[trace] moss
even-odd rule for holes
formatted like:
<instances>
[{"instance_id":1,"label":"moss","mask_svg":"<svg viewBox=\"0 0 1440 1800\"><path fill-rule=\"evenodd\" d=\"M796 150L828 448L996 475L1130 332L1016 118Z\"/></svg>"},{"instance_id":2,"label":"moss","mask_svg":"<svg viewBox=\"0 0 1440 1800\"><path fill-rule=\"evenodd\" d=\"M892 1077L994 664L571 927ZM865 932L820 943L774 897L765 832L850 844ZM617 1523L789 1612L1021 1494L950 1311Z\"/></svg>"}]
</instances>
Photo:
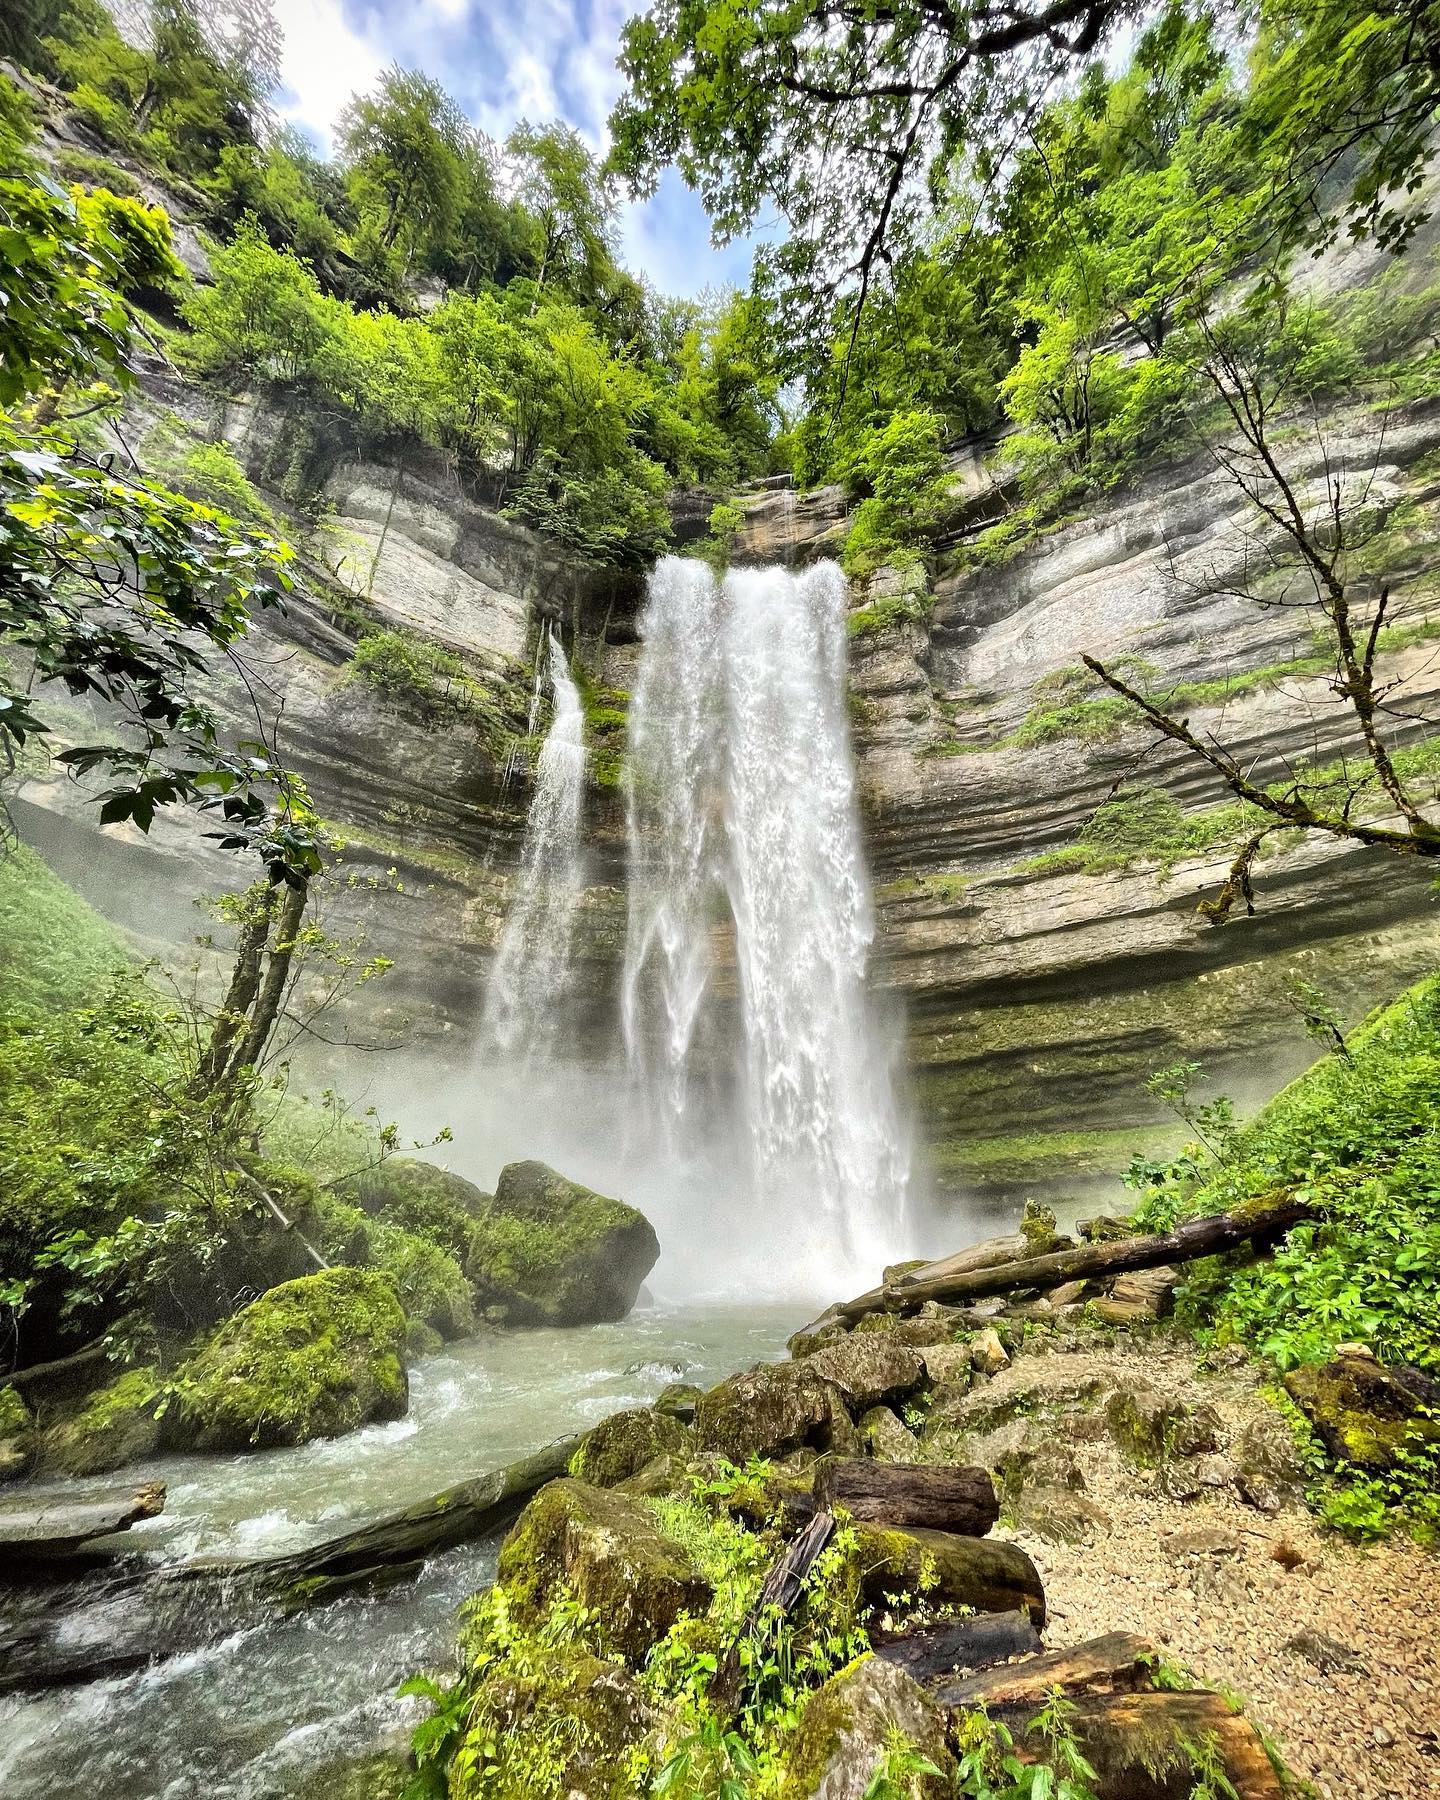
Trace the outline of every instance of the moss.
<instances>
[{"instance_id":1,"label":"moss","mask_svg":"<svg viewBox=\"0 0 1440 1800\"><path fill-rule=\"evenodd\" d=\"M102 1474L155 1452L162 1432L156 1415L166 1387L157 1369L147 1367L130 1370L89 1395L75 1407L42 1431L39 1458L47 1471L74 1476Z\"/></svg>"},{"instance_id":2,"label":"moss","mask_svg":"<svg viewBox=\"0 0 1440 1800\"><path fill-rule=\"evenodd\" d=\"M877 637L903 624L923 622L927 617L929 608L926 600L914 594L890 595L850 611L846 623L847 633L852 640L863 641Z\"/></svg>"},{"instance_id":3,"label":"moss","mask_svg":"<svg viewBox=\"0 0 1440 1800\"><path fill-rule=\"evenodd\" d=\"M900 1609L969 1607L981 1611L1028 1610L1038 1630L1045 1624L1045 1604L1040 1579L1028 1556L1016 1545L989 1538L975 1538L922 1529L905 1530L867 1523L855 1526L854 1579L866 1603Z\"/></svg>"},{"instance_id":4,"label":"moss","mask_svg":"<svg viewBox=\"0 0 1440 1800\"><path fill-rule=\"evenodd\" d=\"M684 1449L689 1434L679 1420L654 1408L637 1408L611 1415L586 1435L569 1464L569 1473L576 1478L602 1488L614 1487L640 1471L656 1457Z\"/></svg>"},{"instance_id":5,"label":"moss","mask_svg":"<svg viewBox=\"0 0 1440 1800\"><path fill-rule=\"evenodd\" d=\"M493 1198L459 1175L429 1163L407 1158L389 1158L345 1183L341 1190L366 1212L431 1242L463 1264L470 1252L477 1219Z\"/></svg>"},{"instance_id":6,"label":"moss","mask_svg":"<svg viewBox=\"0 0 1440 1800\"><path fill-rule=\"evenodd\" d=\"M705 1394L697 1405L696 1438L702 1448L712 1450L741 1465L750 1457L782 1455L806 1445L829 1447L838 1428L843 1435L849 1422L839 1391L806 1362L762 1365L727 1380Z\"/></svg>"},{"instance_id":7,"label":"moss","mask_svg":"<svg viewBox=\"0 0 1440 1800\"><path fill-rule=\"evenodd\" d=\"M12 1387L0 1388L0 1481L12 1479L24 1472L32 1461L35 1445L34 1420L19 1393Z\"/></svg>"},{"instance_id":8,"label":"moss","mask_svg":"<svg viewBox=\"0 0 1440 1800\"><path fill-rule=\"evenodd\" d=\"M396 1225L377 1220L368 1227L369 1263L392 1276L402 1306L409 1319L429 1327L444 1339L453 1339L473 1333L476 1321L473 1294L463 1270L454 1256L425 1238Z\"/></svg>"},{"instance_id":9,"label":"moss","mask_svg":"<svg viewBox=\"0 0 1440 1800\"><path fill-rule=\"evenodd\" d=\"M200 1449L229 1450L302 1443L312 1438L342 1435L372 1421L401 1418L409 1401L404 1359L406 1322L392 1278L374 1269L334 1268L273 1288L227 1321L204 1348L184 1366L176 1383L178 1403L165 1422L167 1439Z\"/></svg>"}]
</instances>

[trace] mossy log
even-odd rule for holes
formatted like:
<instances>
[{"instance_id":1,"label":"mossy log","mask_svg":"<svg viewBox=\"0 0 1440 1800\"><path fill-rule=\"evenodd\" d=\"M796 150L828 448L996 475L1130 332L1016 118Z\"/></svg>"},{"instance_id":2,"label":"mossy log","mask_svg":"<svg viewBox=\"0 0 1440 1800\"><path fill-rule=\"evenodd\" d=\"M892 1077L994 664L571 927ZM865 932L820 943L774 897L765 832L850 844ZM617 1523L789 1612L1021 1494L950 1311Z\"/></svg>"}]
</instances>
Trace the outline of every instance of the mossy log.
<instances>
[{"instance_id":1,"label":"mossy log","mask_svg":"<svg viewBox=\"0 0 1440 1800\"><path fill-rule=\"evenodd\" d=\"M971 1674L1041 1650L1041 1640L1027 1612L1019 1610L1010 1613L990 1614L918 1628L887 1637L875 1626L870 1633L875 1655L898 1666L923 1685L945 1677L958 1682Z\"/></svg>"},{"instance_id":2,"label":"mossy log","mask_svg":"<svg viewBox=\"0 0 1440 1800\"><path fill-rule=\"evenodd\" d=\"M915 1526L983 1538L999 1517L999 1503L991 1473L981 1467L948 1467L829 1458L818 1466L813 1484L816 1506L828 1511L842 1509L858 1520L902 1526Z\"/></svg>"},{"instance_id":3,"label":"mossy log","mask_svg":"<svg viewBox=\"0 0 1440 1800\"><path fill-rule=\"evenodd\" d=\"M945 1265L932 1265L883 1290L881 1306L901 1310L916 1309L929 1300L962 1301L1002 1294L1021 1288L1051 1288L1073 1280L1092 1279L1224 1253L1256 1240L1276 1239L1298 1224L1316 1218L1318 1210L1312 1202L1285 1193L1231 1211L1190 1220L1170 1232L1138 1236L992 1264L970 1270L945 1272Z\"/></svg>"},{"instance_id":4,"label":"mossy log","mask_svg":"<svg viewBox=\"0 0 1440 1800\"><path fill-rule=\"evenodd\" d=\"M993 1667L938 1688L937 1697L947 1706L963 1710L983 1705L988 1709L1009 1705L1038 1710L1055 1689L1069 1698L1133 1691L1152 1685L1147 1658L1155 1656L1154 1646L1133 1633L1113 1632L1070 1648L1036 1656L1023 1663Z\"/></svg>"},{"instance_id":5,"label":"mossy log","mask_svg":"<svg viewBox=\"0 0 1440 1800\"><path fill-rule=\"evenodd\" d=\"M267 1599L293 1608L322 1603L350 1591L412 1578L429 1557L487 1534L509 1522L542 1486L565 1475L569 1461L584 1439L577 1435L558 1440L530 1457L479 1478L462 1483L383 1518L298 1551L270 1558L244 1560L216 1558L192 1560L174 1573L177 1579L219 1578L247 1585Z\"/></svg>"}]
</instances>

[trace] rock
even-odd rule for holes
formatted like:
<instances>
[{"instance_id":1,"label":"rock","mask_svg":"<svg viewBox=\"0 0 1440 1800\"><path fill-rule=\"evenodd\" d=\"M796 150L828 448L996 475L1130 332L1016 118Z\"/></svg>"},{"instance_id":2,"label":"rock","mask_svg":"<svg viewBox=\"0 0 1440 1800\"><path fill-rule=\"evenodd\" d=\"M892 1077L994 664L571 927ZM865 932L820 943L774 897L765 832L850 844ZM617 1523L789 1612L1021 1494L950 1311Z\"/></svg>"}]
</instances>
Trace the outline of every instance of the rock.
<instances>
[{"instance_id":1,"label":"rock","mask_svg":"<svg viewBox=\"0 0 1440 1800\"><path fill-rule=\"evenodd\" d=\"M837 1673L812 1695L802 1714L787 1754L780 1800L861 1800L877 1792L877 1777L883 1778L892 1744L903 1740L940 1773L915 1775L896 1788L911 1800L942 1800L951 1793L956 1766L947 1746L944 1715L915 1680L896 1666L870 1654Z\"/></svg>"},{"instance_id":2,"label":"rock","mask_svg":"<svg viewBox=\"0 0 1440 1800\"><path fill-rule=\"evenodd\" d=\"M407 1756L402 1746L394 1750L361 1755L343 1755L306 1771L295 1786L286 1785L283 1800L400 1800L411 1779Z\"/></svg>"},{"instance_id":3,"label":"rock","mask_svg":"<svg viewBox=\"0 0 1440 1800\"><path fill-rule=\"evenodd\" d=\"M873 1407L860 1418L857 1425L859 1441L866 1454L880 1462L913 1463L923 1460L919 1440L888 1407Z\"/></svg>"},{"instance_id":4,"label":"rock","mask_svg":"<svg viewBox=\"0 0 1440 1800\"><path fill-rule=\"evenodd\" d=\"M165 1389L158 1371L149 1367L127 1371L84 1398L77 1406L67 1409L41 1432L37 1453L44 1471L76 1477L108 1473L131 1461L152 1455L159 1445L162 1427L155 1414Z\"/></svg>"},{"instance_id":5,"label":"rock","mask_svg":"<svg viewBox=\"0 0 1440 1800\"><path fill-rule=\"evenodd\" d=\"M28 1559L50 1560L66 1558L93 1540L126 1530L135 1522L159 1515L164 1509L166 1490L164 1483L154 1482L138 1485L70 1490L33 1499L19 1489L0 1498L0 1547L5 1563Z\"/></svg>"},{"instance_id":6,"label":"rock","mask_svg":"<svg viewBox=\"0 0 1440 1800\"><path fill-rule=\"evenodd\" d=\"M663 1390L654 1402L654 1410L678 1419L685 1424L693 1423L699 1401L705 1391L696 1385L677 1381L670 1384Z\"/></svg>"},{"instance_id":7,"label":"rock","mask_svg":"<svg viewBox=\"0 0 1440 1800\"><path fill-rule=\"evenodd\" d=\"M1202 1526L1168 1533L1161 1541L1167 1553L1176 1556L1237 1556L1241 1547L1236 1534L1217 1527Z\"/></svg>"},{"instance_id":8,"label":"rock","mask_svg":"<svg viewBox=\"0 0 1440 1800\"><path fill-rule=\"evenodd\" d=\"M1209 1455L1168 1462L1161 1467L1157 1483L1158 1491L1168 1498L1182 1502L1192 1501L1207 1493L1213 1494L1230 1486L1237 1478L1236 1466L1223 1456Z\"/></svg>"},{"instance_id":9,"label":"rock","mask_svg":"<svg viewBox=\"0 0 1440 1800\"><path fill-rule=\"evenodd\" d=\"M1128 1215L1112 1215L1104 1214L1091 1219L1079 1221L1076 1229L1080 1237L1088 1242L1094 1243L1114 1241L1130 1237L1136 1233L1132 1218Z\"/></svg>"},{"instance_id":10,"label":"rock","mask_svg":"<svg viewBox=\"0 0 1440 1800\"><path fill-rule=\"evenodd\" d=\"M342 1196L360 1206L364 1212L420 1236L449 1253L462 1267L468 1258L476 1222L493 1198L459 1175L418 1159L388 1156L378 1166L353 1177L339 1189Z\"/></svg>"},{"instance_id":11,"label":"rock","mask_svg":"<svg viewBox=\"0 0 1440 1800\"><path fill-rule=\"evenodd\" d=\"M1218 1414L1209 1405L1193 1406L1165 1390L1143 1383L1113 1392L1106 1406L1106 1419L1118 1446L1133 1461L1142 1465L1159 1463L1173 1456L1186 1456L1219 1449L1222 1432Z\"/></svg>"},{"instance_id":12,"label":"rock","mask_svg":"<svg viewBox=\"0 0 1440 1800\"><path fill-rule=\"evenodd\" d=\"M876 1406L904 1400L925 1381L927 1364L915 1349L897 1341L893 1335L853 1333L805 1358L809 1367L840 1390L851 1412L857 1414Z\"/></svg>"},{"instance_id":13,"label":"rock","mask_svg":"<svg viewBox=\"0 0 1440 1800\"><path fill-rule=\"evenodd\" d=\"M1440 1384L1414 1368L1382 1365L1368 1353L1339 1356L1323 1366L1303 1365L1285 1374L1284 1387L1314 1425L1331 1456L1363 1469L1383 1471L1393 1467L1401 1447L1440 1444Z\"/></svg>"},{"instance_id":14,"label":"rock","mask_svg":"<svg viewBox=\"0 0 1440 1800\"><path fill-rule=\"evenodd\" d=\"M970 1349L972 1365L979 1372L986 1375L993 1375L1008 1366L1010 1359L995 1327L987 1327L972 1339Z\"/></svg>"},{"instance_id":15,"label":"rock","mask_svg":"<svg viewBox=\"0 0 1440 1800\"><path fill-rule=\"evenodd\" d=\"M1108 1294L1091 1302L1092 1310L1097 1317L1113 1325L1126 1326L1162 1318L1173 1304L1173 1291L1180 1279L1178 1270L1163 1265L1152 1269L1131 1272L1115 1278Z\"/></svg>"},{"instance_id":16,"label":"rock","mask_svg":"<svg viewBox=\"0 0 1440 1800\"><path fill-rule=\"evenodd\" d=\"M1280 1413L1268 1412L1262 1417L1248 1421L1231 1446L1237 1489L1244 1500L1262 1512L1274 1513L1304 1497L1306 1470L1290 1424Z\"/></svg>"},{"instance_id":17,"label":"rock","mask_svg":"<svg viewBox=\"0 0 1440 1800\"><path fill-rule=\"evenodd\" d=\"M473 1693L466 1733L448 1773L448 1800L494 1800L494 1796L534 1794L541 1771L550 1768L558 1750L563 1757L563 1790L567 1800L606 1800L628 1790L630 1751L654 1725L653 1713L628 1670L572 1644L543 1651L517 1673L506 1667L479 1683Z\"/></svg>"},{"instance_id":18,"label":"rock","mask_svg":"<svg viewBox=\"0 0 1440 1800\"><path fill-rule=\"evenodd\" d=\"M922 1598L929 1606L959 1606L989 1613L1025 1608L1038 1629L1044 1628L1045 1604L1040 1579L1029 1556L1016 1545L991 1538L975 1538L917 1528L907 1530L864 1523L856 1525L859 1585L864 1598L872 1604L897 1604L906 1596L911 1606Z\"/></svg>"},{"instance_id":19,"label":"rock","mask_svg":"<svg viewBox=\"0 0 1440 1800\"><path fill-rule=\"evenodd\" d=\"M1217 1694L1205 1691L1155 1692L1143 1691L1088 1695L1077 1700L1068 1721L1096 1778L1088 1785L1099 1800L1179 1800L1196 1792L1197 1776L1192 1752L1200 1744L1218 1769L1211 1791L1235 1795L1238 1800L1283 1800L1284 1791L1254 1725ZM1025 1727L1038 1709L1033 1698L1020 1707L992 1706L990 1711L1013 1731L1022 1755L1043 1756L1044 1743Z\"/></svg>"},{"instance_id":20,"label":"rock","mask_svg":"<svg viewBox=\"0 0 1440 1800\"><path fill-rule=\"evenodd\" d=\"M969 1710L978 1706L1039 1708L1057 1690L1068 1699L1137 1691L1151 1686L1149 1668L1156 1652L1153 1644L1130 1632L1112 1632L1066 1649L1046 1653L1021 1662L1000 1664L944 1685L941 1699L948 1708Z\"/></svg>"},{"instance_id":21,"label":"rock","mask_svg":"<svg viewBox=\"0 0 1440 1800\"><path fill-rule=\"evenodd\" d=\"M180 1371L177 1401L163 1420L163 1440L172 1446L221 1451L299 1444L313 1438L339 1436L369 1423L403 1417L409 1401L404 1360L407 1323L392 1280L377 1270L337 1267L277 1286L235 1314Z\"/></svg>"},{"instance_id":22,"label":"rock","mask_svg":"<svg viewBox=\"0 0 1440 1800\"><path fill-rule=\"evenodd\" d=\"M697 1406L695 1428L698 1447L716 1451L733 1462L743 1463L751 1456L776 1457L806 1445L847 1452L854 1442L854 1432L840 1390L822 1376L809 1359L787 1364L765 1364L733 1377L703 1395Z\"/></svg>"},{"instance_id":23,"label":"rock","mask_svg":"<svg viewBox=\"0 0 1440 1800\"><path fill-rule=\"evenodd\" d=\"M992 1431L968 1439L965 1456L990 1470L1004 1494L1012 1499L1030 1485L1075 1491L1085 1488L1084 1474L1070 1447L1072 1433L1057 1430L1054 1420L1022 1416L1009 1420Z\"/></svg>"},{"instance_id":24,"label":"rock","mask_svg":"<svg viewBox=\"0 0 1440 1800\"><path fill-rule=\"evenodd\" d=\"M924 1348L922 1354L928 1378L937 1390L945 1390L949 1397L957 1397L970 1387L974 1370L971 1344L948 1340L939 1344Z\"/></svg>"},{"instance_id":25,"label":"rock","mask_svg":"<svg viewBox=\"0 0 1440 1800\"><path fill-rule=\"evenodd\" d=\"M412 1364L422 1358L436 1353L443 1349L445 1341L440 1332L424 1322L411 1318L407 1324L406 1340L407 1362Z\"/></svg>"},{"instance_id":26,"label":"rock","mask_svg":"<svg viewBox=\"0 0 1440 1800\"><path fill-rule=\"evenodd\" d=\"M34 1459L35 1449L34 1419L20 1395L11 1387L0 1388L0 1481L10 1480L24 1473Z\"/></svg>"},{"instance_id":27,"label":"rock","mask_svg":"<svg viewBox=\"0 0 1440 1800\"><path fill-rule=\"evenodd\" d=\"M569 1473L575 1478L601 1488L613 1487L637 1474L659 1456L682 1451L689 1437L686 1428L678 1419L655 1408L635 1408L609 1416L586 1435L570 1463Z\"/></svg>"},{"instance_id":28,"label":"rock","mask_svg":"<svg viewBox=\"0 0 1440 1800\"><path fill-rule=\"evenodd\" d=\"M473 1293L460 1263L445 1249L409 1229L379 1220L368 1228L365 1262L392 1275L401 1305L412 1323L426 1327L443 1341L470 1335L477 1328Z\"/></svg>"},{"instance_id":29,"label":"rock","mask_svg":"<svg viewBox=\"0 0 1440 1800\"><path fill-rule=\"evenodd\" d=\"M855 1325L856 1333L886 1333L901 1343L924 1350L932 1346L953 1344L956 1331L964 1325L964 1319L959 1309L950 1308L931 1310L936 1303L928 1303L919 1315L907 1318L887 1313L868 1314Z\"/></svg>"},{"instance_id":30,"label":"rock","mask_svg":"<svg viewBox=\"0 0 1440 1800\"><path fill-rule=\"evenodd\" d=\"M1082 1494L1063 1488L1027 1487L1014 1505L1013 1516L1017 1529L1049 1542L1073 1545L1090 1541L1096 1534L1108 1532L1113 1524L1110 1515Z\"/></svg>"},{"instance_id":31,"label":"rock","mask_svg":"<svg viewBox=\"0 0 1440 1800\"><path fill-rule=\"evenodd\" d=\"M567 1478L550 1483L533 1498L501 1544L496 1577L521 1623L537 1621L562 1582L596 1617L604 1647L636 1667L683 1613L702 1613L712 1599L711 1587L682 1547L662 1534L651 1511L641 1499Z\"/></svg>"},{"instance_id":32,"label":"rock","mask_svg":"<svg viewBox=\"0 0 1440 1800\"><path fill-rule=\"evenodd\" d=\"M494 1198L482 1210L472 1234L466 1270L483 1307L505 1306L509 1323L564 1325L619 1321L631 1310L642 1284L660 1254L653 1227L636 1209L566 1179L540 1162L511 1164L501 1171Z\"/></svg>"},{"instance_id":33,"label":"rock","mask_svg":"<svg viewBox=\"0 0 1440 1800\"><path fill-rule=\"evenodd\" d=\"M1317 1630L1304 1629L1286 1641L1283 1648L1311 1663L1324 1674L1349 1673L1365 1676L1370 1674L1369 1667L1354 1649L1337 1639Z\"/></svg>"},{"instance_id":34,"label":"rock","mask_svg":"<svg viewBox=\"0 0 1440 1800\"><path fill-rule=\"evenodd\" d=\"M689 1494L691 1478L691 1466L683 1456L664 1454L654 1458L635 1473L618 1484L618 1491L646 1498L650 1497Z\"/></svg>"}]
</instances>

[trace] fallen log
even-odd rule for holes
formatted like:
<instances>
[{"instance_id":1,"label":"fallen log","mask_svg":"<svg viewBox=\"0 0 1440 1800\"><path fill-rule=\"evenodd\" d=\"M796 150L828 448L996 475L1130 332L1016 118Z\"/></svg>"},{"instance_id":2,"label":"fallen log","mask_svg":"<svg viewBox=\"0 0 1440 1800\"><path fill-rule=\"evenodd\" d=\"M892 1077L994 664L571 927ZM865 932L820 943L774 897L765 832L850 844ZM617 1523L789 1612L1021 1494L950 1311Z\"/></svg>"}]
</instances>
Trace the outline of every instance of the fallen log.
<instances>
[{"instance_id":1,"label":"fallen log","mask_svg":"<svg viewBox=\"0 0 1440 1800\"><path fill-rule=\"evenodd\" d=\"M1150 1669L1145 1659L1154 1655L1154 1646L1132 1633L1114 1632L1070 1648L1039 1655L1021 1663L987 1669L936 1688L935 1697L943 1706L958 1708L1015 1706L1038 1710L1056 1688L1068 1698L1134 1691L1151 1685Z\"/></svg>"},{"instance_id":2,"label":"fallen log","mask_svg":"<svg viewBox=\"0 0 1440 1800\"><path fill-rule=\"evenodd\" d=\"M60 1358L12 1370L0 1383L0 1387L10 1386L23 1393L29 1389L68 1382L70 1377L87 1369L105 1359L109 1352L108 1342L102 1338L93 1341L81 1349Z\"/></svg>"},{"instance_id":3,"label":"fallen log","mask_svg":"<svg viewBox=\"0 0 1440 1800\"><path fill-rule=\"evenodd\" d=\"M813 1565L827 1545L836 1525L832 1514L817 1512L799 1535L768 1570L757 1597L712 1680L708 1700L717 1717L728 1720L738 1707L742 1676L741 1645L754 1639L755 1634L776 1611L787 1616L797 1602Z\"/></svg>"},{"instance_id":4,"label":"fallen log","mask_svg":"<svg viewBox=\"0 0 1440 1800\"><path fill-rule=\"evenodd\" d=\"M833 1325L852 1324L870 1313L884 1309L889 1294L902 1290L911 1281L965 1273L1014 1261L1025 1256L1029 1241L1019 1232L987 1240L934 1262L923 1264L898 1280L884 1284L848 1301L834 1303L821 1315L794 1335L792 1339L813 1336Z\"/></svg>"},{"instance_id":5,"label":"fallen log","mask_svg":"<svg viewBox=\"0 0 1440 1800\"><path fill-rule=\"evenodd\" d=\"M510 1521L539 1488L564 1475L582 1436L578 1435L556 1441L529 1458L451 1488L383 1518L294 1552L259 1559L197 1558L172 1571L172 1580L220 1579L243 1584L275 1603L296 1607L322 1603L354 1589L413 1579L429 1557L487 1534Z\"/></svg>"},{"instance_id":6,"label":"fallen log","mask_svg":"<svg viewBox=\"0 0 1440 1800\"><path fill-rule=\"evenodd\" d=\"M974 1673L1041 1650L1041 1640L1028 1614L1018 1610L1012 1613L990 1614L928 1626L887 1637L878 1627L870 1630L875 1655L898 1666L918 1682L929 1683L945 1678L962 1679L956 1672Z\"/></svg>"},{"instance_id":7,"label":"fallen log","mask_svg":"<svg viewBox=\"0 0 1440 1800\"><path fill-rule=\"evenodd\" d=\"M933 1276L924 1269L884 1292L883 1303L889 1309L911 1310L930 1300L963 1301L1030 1287L1046 1289L1074 1280L1090 1279L1223 1253L1257 1239L1278 1238L1294 1226L1319 1216L1314 1202L1286 1195L1263 1204L1258 1201L1229 1213L1196 1218L1169 1232L1089 1244L1073 1249L991 1265L964 1272Z\"/></svg>"},{"instance_id":8,"label":"fallen log","mask_svg":"<svg viewBox=\"0 0 1440 1800\"><path fill-rule=\"evenodd\" d=\"M816 1508L831 1512L842 1509L857 1520L903 1526L916 1526L982 1538L999 1519L999 1503L991 1473L981 1468L879 1463L860 1459L826 1459L818 1465L813 1483Z\"/></svg>"},{"instance_id":9,"label":"fallen log","mask_svg":"<svg viewBox=\"0 0 1440 1800\"><path fill-rule=\"evenodd\" d=\"M34 1497L22 1491L0 1498L0 1550L13 1562L39 1561L49 1564L74 1556L94 1540L124 1531L140 1520L156 1516L165 1508L165 1484L153 1482L146 1484L89 1489Z\"/></svg>"}]
</instances>

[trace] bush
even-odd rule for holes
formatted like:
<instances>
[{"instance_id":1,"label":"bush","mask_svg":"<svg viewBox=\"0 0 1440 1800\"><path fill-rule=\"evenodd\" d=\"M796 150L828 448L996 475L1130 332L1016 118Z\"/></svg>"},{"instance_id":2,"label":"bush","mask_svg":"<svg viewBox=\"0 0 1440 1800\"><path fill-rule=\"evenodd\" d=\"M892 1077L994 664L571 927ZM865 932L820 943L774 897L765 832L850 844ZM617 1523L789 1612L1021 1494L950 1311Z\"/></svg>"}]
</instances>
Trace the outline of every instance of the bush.
<instances>
[{"instance_id":1,"label":"bush","mask_svg":"<svg viewBox=\"0 0 1440 1800\"><path fill-rule=\"evenodd\" d=\"M455 654L418 636L389 629L365 633L354 652L344 680L361 683L390 702L415 704L430 714L463 712L471 706L473 684L462 661Z\"/></svg>"}]
</instances>

